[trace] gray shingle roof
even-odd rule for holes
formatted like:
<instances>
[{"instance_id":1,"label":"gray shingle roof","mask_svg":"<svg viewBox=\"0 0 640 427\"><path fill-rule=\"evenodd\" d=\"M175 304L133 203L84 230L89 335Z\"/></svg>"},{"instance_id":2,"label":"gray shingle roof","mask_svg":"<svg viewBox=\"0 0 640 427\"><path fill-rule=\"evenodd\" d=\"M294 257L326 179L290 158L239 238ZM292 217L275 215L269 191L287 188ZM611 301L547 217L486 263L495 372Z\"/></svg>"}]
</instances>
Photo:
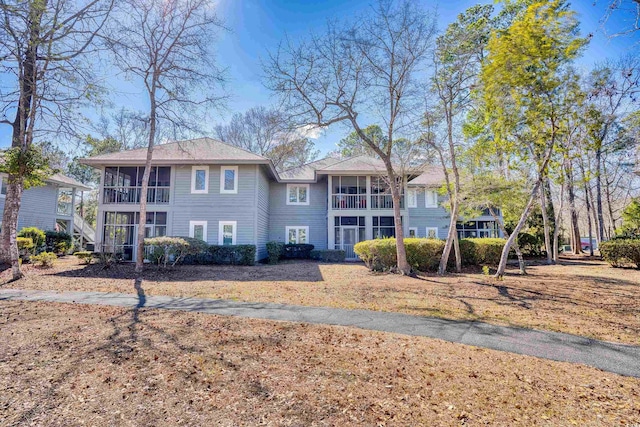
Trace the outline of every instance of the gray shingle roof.
<instances>
[{"instance_id":1,"label":"gray shingle roof","mask_svg":"<svg viewBox=\"0 0 640 427\"><path fill-rule=\"evenodd\" d=\"M58 173L51 176L47 181L56 184L67 187L74 187L78 190L87 191L92 190L92 188L78 181L73 178Z\"/></svg>"},{"instance_id":2,"label":"gray shingle roof","mask_svg":"<svg viewBox=\"0 0 640 427\"><path fill-rule=\"evenodd\" d=\"M315 180L315 171L341 161L339 158L328 157L307 164L280 172L279 175L283 180L307 180L311 181Z\"/></svg>"},{"instance_id":3,"label":"gray shingle roof","mask_svg":"<svg viewBox=\"0 0 640 427\"><path fill-rule=\"evenodd\" d=\"M441 167L431 166L426 166L423 168L424 172L415 178L408 182L408 186L415 186L419 185L432 187L441 186L445 181L444 173Z\"/></svg>"},{"instance_id":4,"label":"gray shingle roof","mask_svg":"<svg viewBox=\"0 0 640 427\"><path fill-rule=\"evenodd\" d=\"M245 150L211 138L206 137L196 139L173 142L154 146L152 164L188 164L234 162L234 163L269 164L268 159ZM140 148L114 153L101 155L80 159L81 163L89 165L103 165L111 163L126 164L143 164L146 160L147 148Z\"/></svg>"}]
</instances>

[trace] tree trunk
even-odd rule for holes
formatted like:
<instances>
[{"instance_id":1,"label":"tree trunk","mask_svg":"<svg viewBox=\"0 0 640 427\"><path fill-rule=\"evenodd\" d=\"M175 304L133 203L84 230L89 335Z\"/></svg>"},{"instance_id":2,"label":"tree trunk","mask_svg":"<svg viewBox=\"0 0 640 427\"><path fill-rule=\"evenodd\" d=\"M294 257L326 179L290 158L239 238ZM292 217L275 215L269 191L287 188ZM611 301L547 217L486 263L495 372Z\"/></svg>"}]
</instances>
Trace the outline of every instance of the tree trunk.
<instances>
[{"instance_id":1,"label":"tree trunk","mask_svg":"<svg viewBox=\"0 0 640 427\"><path fill-rule=\"evenodd\" d=\"M150 98L150 111L149 118L150 126L146 161L142 181L140 199L139 219L137 237L137 248L135 272L142 273L144 266L144 243L146 224L147 200L148 185L151 169L151 165L155 140L156 128L156 112L155 84L151 84L153 89L149 92Z\"/></svg>"},{"instance_id":2,"label":"tree trunk","mask_svg":"<svg viewBox=\"0 0 640 427\"><path fill-rule=\"evenodd\" d=\"M588 186L588 182L586 178L586 173L582 164L580 165L581 169L584 188L585 196L585 201L587 213L588 226L589 244L589 252L590 256L594 256L593 243L593 235L592 218L591 214L592 212L591 201L589 195Z\"/></svg>"},{"instance_id":3,"label":"tree trunk","mask_svg":"<svg viewBox=\"0 0 640 427\"><path fill-rule=\"evenodd\" d=\"M396 241L397 262L398 272L403 275L411 275L411 267L407 261L406 248L404 244L404 229L401 214L401 191L398 184L396 181L396 177L392 168L389 164L387 167L387 172L390 179L393 204Z\"/></svg>"},{"instance_id":4,"label":"tree trunk","mask_svg":"<svg viewBox=\"0 0 640 427\"><path fill-rule=\"evenodd\" d=\"M595 153L596 167L596 203L598 222L598 233L601 237L604 233L604 228L603 213L601 180L602 170L602 147L598 146Z\"/></svg>"},{"instance_id":5,"label":"tree trunk","mask_svg":"<svg viewBox=\"0 0 640 427\"><path fill-rule=\"evenodd\" d=\"M560 199L559 208L556 215L555 220L555 225L553 233L553 256L554 262L558 263L559 255L559 235L560 225L564 204L564 185L561 185L560 190Z\"/></svg>"},{"instance_id":6,"label":"tree trunk","mask_svg":"<svg viewBox=\"0 0 640 427\"><path fill-rule=\"evenodd\" d=\"M513 246L517 256L519 266L519 270L521 275L527 275L525 262L523 256L516 238L513 243ZM508 239L510 236L499 217L490 206L489 211L494 219L504 236Z\"/></svg>"},{"instance_id":7,"label":"tree trunk","mask_svg":"<svg viewBox=\"0 0 640 427\"><path fill-rule=\"evenodd\" d=\"M569 161L565 161L565 172L567 180L566 184L570 211L571 225L571 237L573 253L578 254L582 253L577 211L575 203L575 194L572 170Z\"/></svg>"},{"instance_id":8,"label":"tree trunk","mask_svg":"<svg viewBox=\"0 0 640 427\"><path fill-rule=\"evenodd\" d=\"M553 264L551 243L550 232L550 228L547 207L547 203L546 198L545 191L540 191L539 193L541 209L543 220L544 235L547 264Z\"/></svg>"}]
</instances>

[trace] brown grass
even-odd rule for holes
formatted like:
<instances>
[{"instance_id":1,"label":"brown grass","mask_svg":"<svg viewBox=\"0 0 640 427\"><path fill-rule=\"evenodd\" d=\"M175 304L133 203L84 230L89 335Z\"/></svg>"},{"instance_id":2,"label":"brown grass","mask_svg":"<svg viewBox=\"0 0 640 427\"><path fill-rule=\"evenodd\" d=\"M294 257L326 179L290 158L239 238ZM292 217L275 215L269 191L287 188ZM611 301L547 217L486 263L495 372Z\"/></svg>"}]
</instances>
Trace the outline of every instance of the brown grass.
<instances>
[{"instance_id":1,"label":"brown grass","mask_svg":"<svg viewBox=\"0 0 640 427\"><path fill-rule=\"evenodd\" d=\"M640 380L602 372L593 368L482 349L434 340L346 328L220 317L204 314L30 302L0 302L0 425L39 425L56 426L101 425L145 426L152 425L272 425L295 426L332 425L502 425L507 426L554 425L632 425L640 421Z\"/></svg>"},{"instance_id":2,"label":"brown grass","mask_svg":"<svg viewBox=\"0 0 640 427\"><path fill-rule=\"evenodd\" d=\"M390 311L455 319L479 320L494 323L566 332L611 341L640 344L640 275L636 270L614 269L601 262L576 259L567 260L556 266L537 265L529 268L530 276L522 277L512 272L502 282L475 272L447 276L425 275L415 278L371 273L362 264L320 264L313 262L289 262L273 266L261 265L250 267L218 266L183 266L167 272L151 267L147 269L143 286L147 295L170 295L184 297L200 297ZM28 277L5 286L29 289L107 291L134 293L133 266L121 264L104 270L100 265L82 266L72 257L68 257L52 270L25 269Z\"/></svg>"}]
</instances>

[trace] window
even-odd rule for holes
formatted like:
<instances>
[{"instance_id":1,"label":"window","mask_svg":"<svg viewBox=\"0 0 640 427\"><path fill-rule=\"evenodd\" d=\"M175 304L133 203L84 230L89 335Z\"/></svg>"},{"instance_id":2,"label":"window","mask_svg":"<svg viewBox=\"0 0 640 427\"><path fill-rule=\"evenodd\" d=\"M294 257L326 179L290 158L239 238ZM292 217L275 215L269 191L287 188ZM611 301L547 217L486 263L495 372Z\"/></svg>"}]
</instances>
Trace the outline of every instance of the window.
<instances>
[{"instance_id":1,"label":"window","mask_svg":"<svg viewBox=\"0 0 640 427\"><path fill-rule=\"evenodd\" d=\"M208 193L209 179L209 166L192 166L191 191L192 194L204 194Z\"/></svg>"},{"instance_id":2,"label":"window","mask_svg":"<svg viewBox=\"0 0 640 427\"><path fill-rule=\"evenodd\" d=\"M225 194L237 194L238 190L238 166L221 166L220 185L220 193Z\"/></svg>"},{"instance_id":3,"label":"window","mask_svg":"<svg viewBox=\"0 0 640 427\"><path fill-rule=\"evenodd\" d=\"M373 217L373 239L380 238L395 237L395 222L393 216L382 216L378 217Z\"/></svg>"},{"instance_id":4,"label":"window","mask_svg":"<svg viewBox=\"0 0 640 427\"><path fill-rule=\"evenodd\" d=\"M0 183L0 195L2 196L6 196L7 192L7 189L8 181L7 177L2 177Z\"/></svg>"},{"instance_id":5,"label":"window","mask_svg":"<svg viewBox=\"0 0 640 427\"><path fill-rule=\"evenodd\" d=\"M418 236L418 229L414 227L410 228L409 229L409 233L408 237L413 238L419 237Z\"/></svg>"},{"instance_id":6,"label":"window","mask_svg":"<svg viewBox=\"0 0 640 427\"><path fill-rule=\"evenodd\" d=\"M207 242L207 221L190 221L189 226L190 224L189 235L190 237L202 240Z\"/></svg>"},{"instance_id":7,"label":"window","mask_svg":"<svg viewBox=\"0 0 640 427\"><path fill-rule=\"evenodd\" d=\"M236 229L237 221L220 221L219 226L218 241L219 245L236 245Z\"/></svg>"},{"instance_id":8,"label":"window","mask_svg":"<svg viewBox=\"0 0 640 427\"><path fill-rule=\"evenodd\" d=\"M478 237L482 238L491 237L499 237L498 227L495 221L473 221L467 222L459 221L456 225L459 238L473 238Z\"/></svg>"},{"instance_id":9,"label":"window","mask_svg":"<svg viewBox=\"0 0 640 427\"><path fill-rule=\"evenodd\" d=\"M146 215L145 238L166 236L167 232L167 212L147 212Z\"/></svg>"},{"instance_id":10,"label":"window","mask_svg":"<svg viewBox=\"0 0 640 427\"><path fill-rule=\"evenodd\" d=\"M287 184L287 205L309 205L309 184Z\"/></svg>"},{"instance_id":11,"label":"window","mask_svg":"<svg viewBox=\"0 0 640 427\"><path fill-rule=\"evenodd\" d=\"M308 238L309 226L287 226L286 229L287 243L292 244L304 244L308 243Z\"/></svg>"},{"instance_id":12,"label":"window","mask_svg":"<svg viewBox=\"0 0 640 427\"><path fill-rule=\"evenodd\" d=\"M56 212L57 215L70 216L73 214L73 194L72 189L68 188L59 188L58 190Z\"/></svg>"},{"instance_id":13,"label":"window","mask_svg":"<svg viewBox=\"0 0 640 427\"><path fill-rule=\"evenodd\" d=\"M416 208L417 206L417 190L415 189L409 189L407 195L408 193L408 207L411 208Z\"/></svg>"},{"instance_id":14,"label":"window","mask_svg":"<svg viewBox=\"0 0 640 427\"><path fill-rule=\"evenodd\" d=\"M438 196L436 191L432 191L428 190L426 191L425 192L425 207L428 208L437 208L438 206Z\"/></svg>"},{"instance_id":15,"label":"window","mask_svg":"<svg viewBox=\"0 0 640 427\"><path fill-rule=\"evenodd\" d=\"M331 176L332 188L332 209L367 209L367 180L365 176Z\"/></svg>"},{"instance_id":16,"label":"window","mask_svg":"<svg viewBox=\"0 0 640 427\"><path fill-rule=\"evenodd\" d=\"M438 228L436 227L426 227L426 237L429 239L437 239L438 237Z\"/></svg>"}]
</instances>

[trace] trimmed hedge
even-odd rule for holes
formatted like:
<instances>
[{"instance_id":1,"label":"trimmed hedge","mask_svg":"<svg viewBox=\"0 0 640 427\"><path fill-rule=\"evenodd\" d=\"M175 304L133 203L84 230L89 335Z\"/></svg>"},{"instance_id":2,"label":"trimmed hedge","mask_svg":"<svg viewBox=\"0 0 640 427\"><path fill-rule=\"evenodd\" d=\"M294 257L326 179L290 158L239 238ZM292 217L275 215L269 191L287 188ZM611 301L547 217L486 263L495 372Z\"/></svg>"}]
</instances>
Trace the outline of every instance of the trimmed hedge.
<instances>
[{"instance_id":1,"label":"trimmed hedge","mask_svg":"<svg viewBox=\"0 0 640 427\"><path fill-rule=\"evenodd\" d=\"M636 268L640 269L640 239L618 239L614 240L611 240L601 243L599 249L604 260L614 267L624 267L630 264L634 264Z\"/></svg>"},{"instance_id":2,"label":"trimmed hedge","mask_svg":"<svg viewBox=\"0 0 640 427\"><path fill-rule=\"evenodd\" d=\"M479 265L498 266L506 240L499 238L468 238L460 240L460 247L462 262L466 265Z\"/></svg>"},{"instance_id":3,"label":"trimmed hedge","mask_svg":"<svg viewBox=\"0 0 640 427\"><path fill-rule=\"evenodd\" d=\"M48 268L52 267L57 260L57 254L50 252L42 252L39 254L31 257L31 262L44 268Z\"/></svg>"},{"instance_id":4,"label":"trimmed hedge","mask_svg":"<svg viewBox=\"0 0 640 427\"><path fill-rule=\"evenodd\" d=\"M29 237L17 237L17 244L19 252L21 256L27 255L34 246L33 240Z\"/></svg>"},{"instance_id":5,"label":"trimmed hedge","mask_svg":"<svg viewBox=\"0 0 640 427\"><path fill-rule=\"evenodd\" d=\"M309 259L311 251L314 249L314 245L308 244L285 244L283 247L282 258L289 259Z\"/></svg>"},{"instance_id":6,"label":"trimmed hedge","mask_svg":"<svg viewBox=\"0 0 640 427\"><path fill-rule=\"evenodd\" d=\"M312 250L310 253L310 258L314 260L325 262L344 262L345 260L346 254L344 250Z\"/></svg>"},{"instance_id":7,"label":"trimmed hedge","mask_svg":"<svg viewBox=\"0 0 640 427\"><path fill-rule=\"evenodd\" d=\"M93 258L93 253L89 251L79 251L72 254L81 260L87 265L91 264L91 262Z\"/></svg>"},{"instance_id":8,"label":"trimmed hedge","mask_svg":"<svg viewBox=\"0 0 640 427\"><path fill-rule=\"evenodd\" d=\"M68 233L49 230L45 231L45 243L47 251L52 252L59 254L65 254L71 249L72 245L72 236Z\"/></svg>"},{"instance_id":9,"label":"trimmed hedge","mask_svg":"<svg viewBox=\"0 0 640 427\"><path fill-rule=\"evenodd\" d=\"M191 265L195 264L204 265L254 265L256 253L256 245L211 245L203 252L198 254L186 256L181 264Z\"/></svg>"},{"instance_id":10,"label":"trimmed hedge","mask_svg":"<svg viewBox=\"0 0 640 427\"><path fill-rule=\"evenodd\" d=\"M280 242L275 241L267 242L266 246L268 254L268 260L269 264L276 264L281 257L283 252L284 244Z\"/></svg>"},{"instance_id":11,"label":"trimmed hedge","mask_svg":"<svg viewBox=\"0 0 640 427\"><path fill-rule=\"evenodd\" d=\"M148 260L166 268L170 264L174 266L183 260L186 255L195 255L204 252L208 249L207 243L202 240L188 237L179 237L163 236L161 237L146 238L144 241L145 246L149 248L147 255Z\"/></svg>"},{"instance_id":12,"label":"trimmed hedge","mask_svg":"<svg viewBox=\"0 0 640 427\"><path fill-rule=\"evenodd\" d=\"M397 267L396 242L395 238L387 238L364 241L357 243L354 248L355 252L370 270L377 271L389 271ZM413 269L419 271L436 271L438 267L445 244L444 240L419 238L405 238L404 241L407 254L407 260ZM478 238L474 239L460 239L460 246L463 265L497 265L500 259L501 253L505 243L504 239ZM449 262L453 262L455 255L452 249Z\"/></svg>"}]
</instances>

